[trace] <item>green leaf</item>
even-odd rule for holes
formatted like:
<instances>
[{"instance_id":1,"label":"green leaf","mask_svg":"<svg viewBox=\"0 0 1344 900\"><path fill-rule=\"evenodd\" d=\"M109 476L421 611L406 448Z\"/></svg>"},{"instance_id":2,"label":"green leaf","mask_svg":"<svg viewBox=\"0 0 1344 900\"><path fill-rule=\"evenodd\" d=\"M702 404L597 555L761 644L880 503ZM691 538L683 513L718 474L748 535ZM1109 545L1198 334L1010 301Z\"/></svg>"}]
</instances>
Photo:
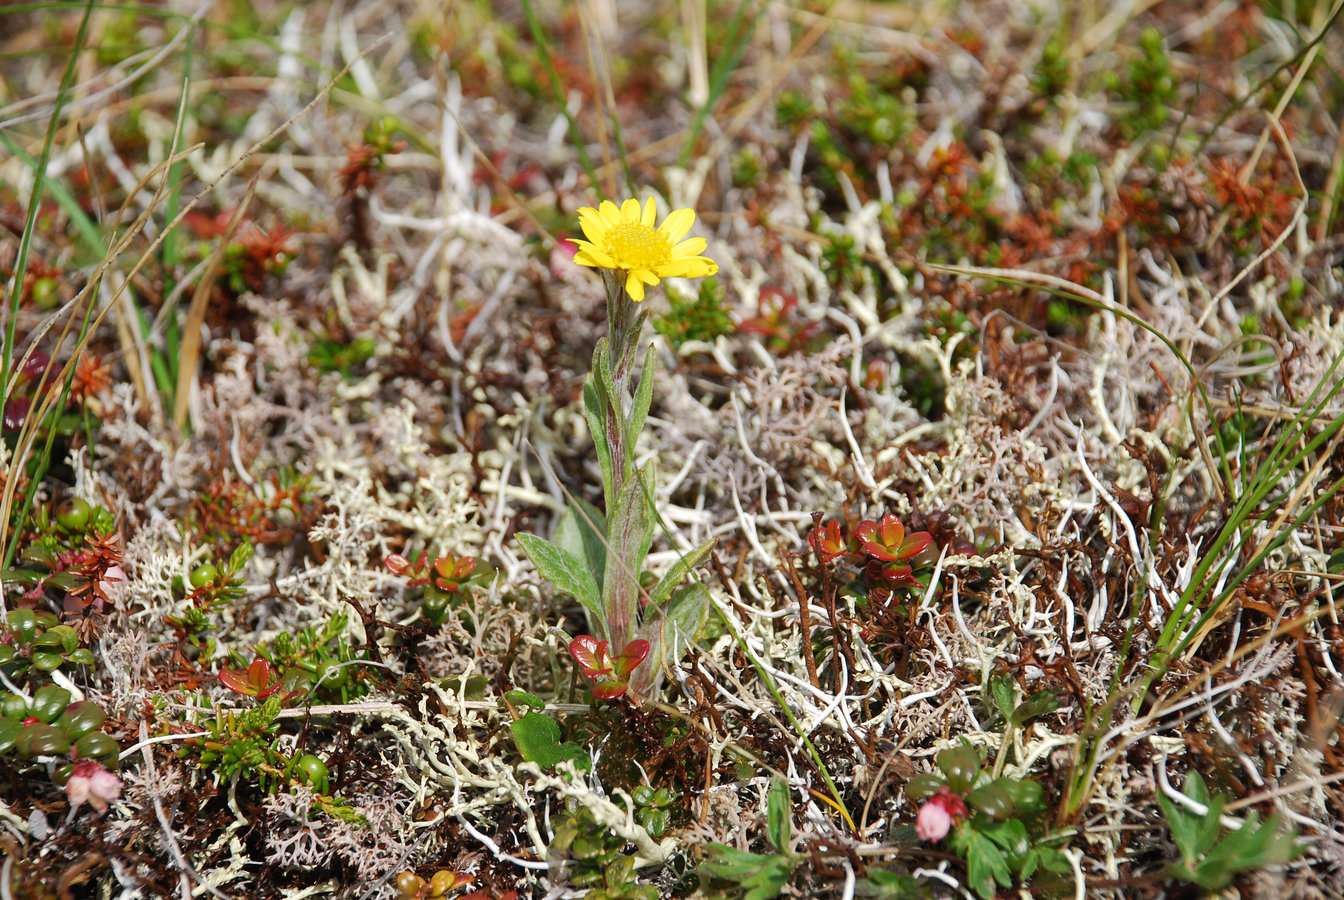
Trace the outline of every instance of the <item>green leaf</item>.
<instances>
[{"instance_id":1,"label":"green leaf","mask_svg":"<svg viewBox=\"0 0 1344 900\"><path fill-rule=\"evenodd\" d=\"M655 365L652 350L648 350L643 358L641 376L636 391L625 433L627 453L629 457L633 456L637 436L642 429L651 403Z\"/></svg>"},{"instance_id":2,"label":"green leaf","mask_svg":"<svg viewBox=\"0 0 1344 900\"><path fill-rule=\"evenodd\" d=\"M1060 701L1054 691L1047 689L1036 693L1030 698L1024 701L1013 710L1009 720L1014 726L1020 726L1031 719L1055 710L1060 706Z\"/></svg>"},{"instance_id":3,"label":"green leaf","mask_svg":"<svg viewBox=\"0 0 1344 900\"><path fill-rule=\"evenodd\" d=\"M784 852L789 852L791 839L791 805L788 785L784 779L777 777L773 780L767 802L767 837L776 848Z\"/></svg>"},{"instance_id":4,"label":"green leaf","mask_svg":"<svg viewBox=\"0 0 1344 900\"><path fill-rule=\"evenodd\" d=\"M699 583L691 583L676 591L667 603L657 609L650 603L640 628L640 635L651 644L652 651L644 667L635 671L632 682L638 692L642 692L656 681L659 673L679 662L688 647L696 638L708 617L711 602L707 589Z\"/></svg>"},{"instance_id":5,"label":"green leaf","mask_svg":"<svg viewBox=\"0 0 1344 900\"><path fill-rule=\"evenodd\" d=\"M991 677L990 684L991 689L997 708L1006 720L1011 721L1016 695L1014 680L1009 675Z\"/></svg>"},{"instance_id":6,"label":"green leaf","mask_svg":"<svg viewBox=\"0 0 1344 900\"><path fill-rule=\"evenodd\" d=\"M591 504L575 496L572 505L566 509L557 526L555 542L560 548L585 563L600 592L605 574L607 522L604 514Z\"/></svg>"},{"instance_id":7,"label":"green leaf","mask_svg":"<svg viewBox=\"0 0 1344 900\"><path fill-rule=\"evenodd\" d=\"M867 877L857 882L855 892L857 896L879 898L879 900L907 900L905 898L924 897L929 894L928 888L917 879L908 875L889 870L869 868Z\"/></svg>"},{"instance_id":8,"label":"green leaf","mask_svg":"<svg viewBox=\"0 0 1344 900\"><path fill-rule=\"evenodd\" d=\"M744 900L772 900L777 897L787 883L794 866L794 858L786 854L757 855L720 844L710 844L707 848L708 854L706 860L699 865L701 875L739 883L745 889Z\"/></svg>"},{"instance_id":9,"label":"green leaf","mask_svg":"<svg viewBox=\"0 0 1344 900\"><path fill-rule=\"evenodd\" d=\"M61 654L53 652L34 651L31 657L32 665L39 670L44 671L51 671L59 668L64 660Z\"/></svg>"},{"instance_id":10,"label":"green leaf","mask_svg":"<svg viewBox=\"0 0 1344 900\"><path fill-rule=\"evenodd\" d=\"M1004 888L1011 885L1011 874L1003 854L992 841L972 828L965 828L965 852L969 885L985 900L990 900L996 892L995 881Z\"/></svg>"},{"instance_id":11,"label":"green leaf","mask_svg":"<svg viewBox=\"0 0 1344 900\"><path fill-rule=\"evenodd\" d=\"M1203 816L1187 811L1186 814L1194 824L1192 849L1194 857L1202 855L1215 845L1221 829L1220 816L1227 799L1222 796L1211 796L1200 773L1193 770L1187 777L1183 789L1186 796L1207 807L1207 812Z\"/></svg>"},{"instance_id":12,"label":"green leaf","mask_svg":"<svg viewBox=\"0 0 1344 900\"><path fill-rule=\"evenodd\" d=\"M682 556L673 564L650 593L649 607L652 608L660 605L670 597L673 591L693 568L705 559L712 550L716 542L717 538L711 538Z\"/></svg>"},{"instance_id":13,"label":"green leaf","mask_svg":"<svg viewBox=\"0 0 1344 900\"><path fill-rule=\"evenodd\" d=\"M698 869L701 873L710 877L736 881L759 870L767 857L721 844L710 844L706 846L707 856Z\"/></svg>"},{"instance_id":14,"label":"green leaf","mask_svg":"<svg viewBox=\"0 0 1344 900\"><path fill-rule=\"evenodd\" d=\"M1025 826L1019 819L1009 819L1004 821L993 823L980 828L980 832L1004 850L1009 864L1014 869L1021 870L1030 849L1029 837Z\"/></svg>"},{"instance_id":15,"label":"green leaf","mask_svg":"<svg viewBox=\"0 0 1344 900\"><path fill-rule=\"evenodd\" d=\"M596 583L584 564L569 553L542 538L521 532L517 537L525 552L540 574L562 590L572 595L601 621L603 617L600 594Z\"/></svg>"},{"instance_id":16,"label":"green leaf","mask_svg":"<svg viewBox=\"0 0 1344 900\"><path fill-rule=\"evenodd\" d=\"M514 689L505 692L504 696L509 702L515 706L527 706L533 709L540 710L545 709L545 702L538 697L520 689Z\"/></svg>"},{"instance_id":17,"label":"green leaf","mask_svg":"<svg viewBox=\"0 0 1344 900\"><path fill-rule=\"evenodd\" d=\"M584 381L584 402L585 416L599 462L604 486L604 501L609 511L613 507L615 498L613 496L613 473L610 447L607 438L605 425L609 394L601 387L596 373L599 366L599 360L606 360L606 338L598 340L598 347L594 354L594 370Z\"/></svg>"},{"instance_id":18,"label":"green leaf","mask_svg":"<svg viewBox=\"0 0 1344 900\"><path fill-rule=\"evenodd\" d=\"M232 553L226 565L226 571L231 576L240 573L252 556L254 549L251 544L244 543L239 545Z\"/></svg>"},{"instance_id":19,"label":"green leaf","mask_svg":"<svg viewBox=\"0 0 1344 900\"><path fill-rule=\"evenodd\" d=\"M558 725L548 717L536 712L529 712L510 724L515 743L524 760L536 763L544 768L550 768L562 761L573 760L577 767L586 770L591 770L591 760L579 745L572 742L560 743L560 730Z\"/></svg>"},{"instance_id":20,"label":"green leaf","mask_svg":"<svg viewBox=\"0 0 1344 900\"><path fill-rule=\"evenodd\" d=\"M778 897L789 880L793 867L792 859L783 855L767 856L760 870L744 880L742 885L747 888L743 900L773 900Z\"/></svg>"}]
</instances>

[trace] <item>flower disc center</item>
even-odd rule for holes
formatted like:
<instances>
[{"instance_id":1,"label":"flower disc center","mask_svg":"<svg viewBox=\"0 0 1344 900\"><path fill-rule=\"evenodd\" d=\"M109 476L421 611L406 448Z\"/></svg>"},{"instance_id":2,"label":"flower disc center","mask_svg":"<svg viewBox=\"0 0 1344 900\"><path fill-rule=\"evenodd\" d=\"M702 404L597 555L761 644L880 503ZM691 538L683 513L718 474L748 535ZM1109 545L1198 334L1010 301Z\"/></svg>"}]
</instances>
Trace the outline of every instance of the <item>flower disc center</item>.
<instances>
[{"instance_id":1,"label":"flower disc center","mask_svg":"<svg viewBox=\"0 0 1344 900\"><path fill-rule=\"evenodd\" d=\"M629 270L650 269L666 261L671 251L671 243L667 236L640 222L623 221L609 228L607 235L607 252L621 267Z\"/></svg>"}]
</instances>

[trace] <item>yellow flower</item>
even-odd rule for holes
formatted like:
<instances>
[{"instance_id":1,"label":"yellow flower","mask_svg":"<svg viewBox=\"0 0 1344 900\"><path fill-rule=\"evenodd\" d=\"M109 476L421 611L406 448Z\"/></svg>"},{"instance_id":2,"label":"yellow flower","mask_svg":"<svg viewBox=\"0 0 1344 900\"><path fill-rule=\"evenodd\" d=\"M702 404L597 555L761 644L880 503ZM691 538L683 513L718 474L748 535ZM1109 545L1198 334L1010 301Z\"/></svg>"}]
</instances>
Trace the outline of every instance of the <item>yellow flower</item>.
<instances>
[{"instance_id":1,"label":"yellow flower","mask_svg":"<svg viewBox=\"0 0 1344 900\"><path fill-rule=\"evenodd\" d=\"M657 229L653 227L656 215L655 200L650 196L641 211L638 200L628 199L619 208L610 201L603 201L597 209L586 207L579 210L579 221L587 240L574 240L578 248L573 261L581 265L621 270L626 273L626 291L634 301L643 301L645 285L657 285L663 277L700 277L716 274L719 266L709 258L699 255L706 247L706 239L698 237L681 240L694 223L695 213L689 208L678 209L669 214Z\"/></svg>"}]
</instances>

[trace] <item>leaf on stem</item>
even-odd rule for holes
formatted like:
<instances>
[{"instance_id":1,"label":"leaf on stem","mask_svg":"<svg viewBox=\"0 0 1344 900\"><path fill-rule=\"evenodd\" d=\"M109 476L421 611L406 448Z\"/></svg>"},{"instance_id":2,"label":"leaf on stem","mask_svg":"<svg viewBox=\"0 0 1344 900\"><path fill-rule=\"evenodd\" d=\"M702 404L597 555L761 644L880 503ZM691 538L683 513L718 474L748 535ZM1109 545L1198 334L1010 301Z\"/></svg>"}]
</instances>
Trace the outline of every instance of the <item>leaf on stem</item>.
<instances>
[{"instance_id":1,"label":"leaf on stem","mask_svg":"<svg viewBox=\"0 0 1344 900\"><path fill-rule=\"evenodd\" d=\"M540 574L562 590L572 595L601 621L603 616L600 593L596 582L584 563L550 542L531 534L521 533L517 537L525 552Z\"/></svg>"}]
</instances>

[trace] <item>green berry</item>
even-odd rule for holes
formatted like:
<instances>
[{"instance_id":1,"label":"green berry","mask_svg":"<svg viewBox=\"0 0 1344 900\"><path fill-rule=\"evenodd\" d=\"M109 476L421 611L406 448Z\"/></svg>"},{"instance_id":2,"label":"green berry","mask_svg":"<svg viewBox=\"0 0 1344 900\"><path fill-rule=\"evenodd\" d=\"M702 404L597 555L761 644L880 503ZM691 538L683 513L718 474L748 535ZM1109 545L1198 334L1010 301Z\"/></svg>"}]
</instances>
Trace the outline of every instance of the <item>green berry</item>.
<instances>
[{"instance_id":1,"label":"green berry","mask_svg":"<svg viewBox=\"0 0 1344 900\"><path fill-rule=\"evenodd\" d=\"M201 588L216 582L218 578L218 571L215 565L207 563L197 567L190 573L189 582L193 588Z\"/></svg>"},{"instance_id":2,"label":"green berry","mask_svg":"<svg viewBox=\"0 0 1344 900\"><path fill-rule=\"evenodd\" d=\"M87 526L92 509L87 502L79 498L73 498L68 500L59 507L56 516L59 525L69 531L83 531Z\"/></svg>"},{"instance_id":3,"label":"green berry","mask_svg":"<svg viewBox=\"0 0 1344 900\"><path fill-rule=\"evenodd\" d=\"M295 765L295 770L299 780L311 786L320 793L326 794L328 790L329 770L327 766L320 758L313 754L306 754L298 759Z\"/></svg>"}]
</instances>

